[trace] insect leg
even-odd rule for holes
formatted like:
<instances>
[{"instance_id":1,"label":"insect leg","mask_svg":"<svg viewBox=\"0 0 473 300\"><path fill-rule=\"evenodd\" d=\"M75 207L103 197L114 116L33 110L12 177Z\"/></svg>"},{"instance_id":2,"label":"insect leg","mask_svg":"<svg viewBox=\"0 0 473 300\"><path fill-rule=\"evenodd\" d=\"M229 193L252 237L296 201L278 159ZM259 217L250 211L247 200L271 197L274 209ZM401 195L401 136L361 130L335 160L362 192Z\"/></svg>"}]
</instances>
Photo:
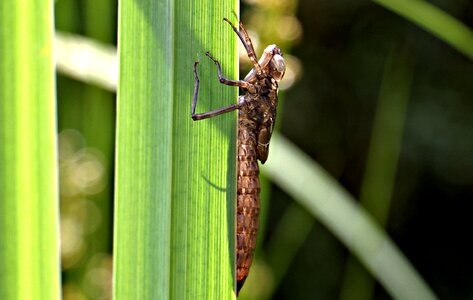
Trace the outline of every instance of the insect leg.
<instances>
[{"instance_id":1,"label":"insect leg","mask_svg":"<svg viewBox=\"0 0 473 300\"><path fill-rule=\"evenodd\" d=\"M218 76L220 83L227 85L233 86L237 86L245 90L252 86L251 84L245 81L239 80L231 80L223 77L221 67L219 62L207 51L206 54L215 64L217 67L218 72Z\"/></svg>"},{"instance_id":2,"label":"insect leg","mask_svg":"<svg viewBox=\"0 0 473 300\"><path fill-rule=\"evenodd\" d=\"M256 70L257 74L261 74L262 70L261 67L258 62L257 56L256 56L254 48L250 38L246 30L241 22L239 22L239 26L241 30L241 32L226 18L223 20L230 24L233 30L238 36L246 50L249 58L253 65Z\"/></svg>"},{"instance_id":3,"label":"insect leg","mask_svg":"<svg viewBox=\"0 0 473 300\"><path fill-rule=\"evenodd\" d=\"M197 60L194 64L194 70L195 84L193 100L192 105L192 111L191 115L193 120L200 120L209 118L228 112L235 110L240 108L241 104L235 104L211 111L205 113L197 114L195 112L198 94L199 84L199 79L197 73L197 65L199 62Z\"/></svg>"}]
</instances>

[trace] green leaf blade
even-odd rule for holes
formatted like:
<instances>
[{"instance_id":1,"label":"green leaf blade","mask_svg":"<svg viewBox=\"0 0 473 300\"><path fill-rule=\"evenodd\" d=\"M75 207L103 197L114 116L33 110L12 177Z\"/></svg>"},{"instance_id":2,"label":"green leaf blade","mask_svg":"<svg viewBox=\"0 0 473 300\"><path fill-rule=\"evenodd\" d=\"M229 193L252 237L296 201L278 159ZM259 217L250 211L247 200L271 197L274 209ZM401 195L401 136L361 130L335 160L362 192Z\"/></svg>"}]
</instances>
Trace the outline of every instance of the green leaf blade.
<instances>
[{"instance_id":1,"label":"green leaf blade","mask_svg":"<svg viewBox=\"0 0 473 300\"><path fill-rule=\"evenodd\" d=\"M52 1L44 1L40 3L33 1L5 1L0 4L0 101L0 208L2 214L0 221L0 294L0 299L59 299L59 216L57 159L56 120L54 67L52 49L53 30Z\"/></svg>"},{"instance_id":2,"label":"green leaf blade","mask_svg":"<svg viewBox=\"0 0 473 300\"><path fill-rule=\"evenodd\" d=\"M157 3L153 1L122 1L120 9L120 32L119 43L120 77L118 97L115 256L115 295L116 299L184 298L227 299L233 296L234 242L234 210L236 189L235 150L236 114L230 114L213 119L197 122L192 121L190 111L194 87L193 62L207 50L212 51L221 62L226 76L237 78L236 38L231 29L221 19L236 9L236 3L207 2L200 4L183 1L172 1ZM201 80L198 107L200 112L221 107L236 102L237 90L222 86L218 82L214 65L209 61L202 61L198 69Z\"/></svg>"},{"instance_id":3,"label":"green leaf blade","mask_svg":"<svg viewBox=\"0 0 473 300\"><path fill-rule=\"evenodd\" d=\"M209 50L221 63L225 77L237 78L237 40L230 26L222 20L237 8L230 3L208 2L199 4L182 1L175 6L177 24L184 24L188 26L176 27L175 45L191 43L191 46L178 51L175 58L176 70L185 70L175 72L175 97L179 102L175 102L174 135L175 154L186 150L183 159L174 159L174 166L173 199L182 199L173 210L174 245L187 245L186 255L172 257L174 270L186 268L187 278L175 277L173 283L176 299L194 297L205 299L218 299L231 297L234 284L232 276L234 267L234 228L236 189L236 172L235 167L236 151L236 112L201 121L191 121L190 113L194 84L192 69L195 60L199 60L198 70L200 85L197 112L203 112L229 105L237 101L237 89L224 86L218 82L216 66L204 54ZM180 287L187 286L187 292Z\"/></svg>"},{"instance_id":4,"label":"green leaf blade","mask_svg":"<svg viewBox=\"0 0 473 300\"><path fill-rule=\"evenodd\" d=\"M169 293L170 217L170 194L171 178L167 175L171 174L171 137L169 131L172 108L172 101L165 102L161 99L171 99L172 86L165 84L157 86L157 82L166 82L173 70L165 64L172 61L172 48L158 47L162 45L172 45L172 38L166 31L172 16L170 1L164 2L159 9L149 1L120 1L119 44L120 74L118 87L116 177L115 251L115 298L120 299L150 299L154 297L165 300ZM158 285L160 289L152 289Z\"/></svg>"}]
</instances>

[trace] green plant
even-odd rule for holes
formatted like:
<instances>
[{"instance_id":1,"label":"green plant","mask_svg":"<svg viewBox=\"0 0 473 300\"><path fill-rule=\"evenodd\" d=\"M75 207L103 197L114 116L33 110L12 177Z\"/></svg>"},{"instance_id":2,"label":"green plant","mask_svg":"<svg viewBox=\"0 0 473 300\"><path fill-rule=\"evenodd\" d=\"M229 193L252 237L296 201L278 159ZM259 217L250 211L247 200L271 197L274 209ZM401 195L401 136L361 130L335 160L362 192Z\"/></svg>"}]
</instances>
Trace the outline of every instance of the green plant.
<instances>
[{"instance_id":1,"label":"green plant","mask_svg":"<svg viewBox=\"0 0 473 300\"><path fill-rule=\"evenodd\" d=\"M52 1L1 1L0 6L0 204L0 299L59 299L60 292L58 186L57 141L55 133L56 119L54 66L53 61L53 30Z\"/></svg>"},{"instance_id":2,"label":"green plant","mask_svg":"<svg viewBox=\"0 0 473 300\"><path fill-rule=\"evenodd\" d=\"M237 48L234 33L221 19L237 9L236 2L142 1L121 1L118 48L120 71L118 91L115 239L114 262L116 299L149 299L153 298L198 299L223 299L232 297L234 284L234 237L235 153L236 113L203 122L192 122L190 112L194 83L192 68L195 60L200 60L206 50L210 50L222 63L226 76L237 77ZM198 110L206 110L227 105L237 99L237 90L219 85L213 63L203 58L198 68L201 79Z\"/></svg>"}]
</instances>

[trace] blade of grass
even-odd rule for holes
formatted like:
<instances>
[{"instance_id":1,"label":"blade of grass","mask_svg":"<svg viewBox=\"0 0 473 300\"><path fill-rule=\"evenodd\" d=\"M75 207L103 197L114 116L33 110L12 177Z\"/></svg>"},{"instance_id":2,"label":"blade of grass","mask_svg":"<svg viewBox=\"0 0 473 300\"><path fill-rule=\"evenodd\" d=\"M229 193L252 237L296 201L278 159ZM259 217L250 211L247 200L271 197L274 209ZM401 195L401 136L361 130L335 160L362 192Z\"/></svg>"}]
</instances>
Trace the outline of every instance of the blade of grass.
<instances>
[{"instance_id":1,"label":"blade of grass","mask_svg":"<svg viewBox=\"0 0 473 300\"><path fill-rule=\"evenodd\" d=\"M194 80L191 71L196 55L202 57L199 70L201 82L197 110L201 112L229 105L237 101L238 89L224 86L218 82L215 65L202 54L209 50L222 64L225 76L238 79L237 37L229 26L223 21L223 17L233 18L232 11L238 11L238 1L204 1L198 2L178 1L175 8L176 28L174 43L177 50L175 57L174 88L174 102L173 161L173 215L172 232L174 249L186 247L186 251L172 257L172 271L174 275L186 267L187 277L174 276L172 284L175 299L226 299L234 297L235 236L236 170L236 112L208 120L196 122L190 120L190 103L193 93ZM187 286L188 291L184 293L183 286Z\"/></svg>"},{"instance_id":2,"label":"blade of grass","mask_svg":"<svg viewBox=\"0 0 473 300\"><path fill-rule=\"evenodd\" d=\"M228 299L234 296L234 249L235 149L235 126L236 114L228 114L211 120L193 122L189 116L194 85L192 65L208 49L220 60L226 77L237 77L237 41L231 29L221 19L231 15L232 10L238 11L237 2L204 1L200 2L178 1L124 0L120 2L119 17L119 52L120 68L118 96L116 175L116 200L114 262L114 291L116 299ZM216 78L216 70L211 62L202 59L199 69L201 83L198 110L202 111L227 105L237 100L237 90L221 86Z\"/></svg>"},{"instance_id":3,"label":"blade of grass","mask_svg":"<svg viewBox=\"0 0 473 300\"><path fill-rule=\"evenodd\" d=\"M380 282L394 299L438 299L424 281L388 236L375 222L372 218L337 182L312 160L279 134L275 134L272 140L272 148L271 159L264 165L263 170L271 179L296 199L336 235Z\"/></svg>"},{"instance_id":4,"label":"blade of grass","mask_svg":"<svg viewBox=\"0 0 473 300\"><path fill-rule=\"evenodd\" d=\"M57 141L55 133L56 120L54 67L53 62L53 1L0 1L0 207L0 299L60 299L58 207Z\"/></svg>"},{"instance_id":5,"label":"blade of grass","mask_svg":"<svg viewBox=\"0 0 473 300\"><path fill-rule=\"evenodd\" d=\"M465 25L459 21L426 1L418 0L373 0L373 1L398 14L418 25L434 35L465 55L471 60L473 60L473 32Z\"/></svg>"}]
</instances>

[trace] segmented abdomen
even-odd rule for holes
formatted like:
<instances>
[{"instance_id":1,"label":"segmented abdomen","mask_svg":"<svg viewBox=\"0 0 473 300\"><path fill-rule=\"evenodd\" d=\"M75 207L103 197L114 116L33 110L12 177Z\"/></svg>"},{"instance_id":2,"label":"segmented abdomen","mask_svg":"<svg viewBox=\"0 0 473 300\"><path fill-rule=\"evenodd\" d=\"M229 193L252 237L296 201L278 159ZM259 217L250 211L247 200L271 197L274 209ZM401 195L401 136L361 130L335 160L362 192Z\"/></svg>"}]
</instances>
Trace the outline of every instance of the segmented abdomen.
<instances>
[{"instance_id":1,"label":"segmented abdomen","mask_svg":"<svg viewBox=\"0 0 473 300\"><path fill-rule=\"evenodd\" d=\"M256 241L258 226L258 217L260 208L259 201L260 186L258 177L259 169L257 159L257 143L256 130L249 125L244 120L240 120L238 127L238 164L237 187L237 218L236 229L237 257L236 261L237 273L237 291L239 291L248 275L249 269L252 263L253 255L256 245Z\"/></svg>"}]
</instances>

